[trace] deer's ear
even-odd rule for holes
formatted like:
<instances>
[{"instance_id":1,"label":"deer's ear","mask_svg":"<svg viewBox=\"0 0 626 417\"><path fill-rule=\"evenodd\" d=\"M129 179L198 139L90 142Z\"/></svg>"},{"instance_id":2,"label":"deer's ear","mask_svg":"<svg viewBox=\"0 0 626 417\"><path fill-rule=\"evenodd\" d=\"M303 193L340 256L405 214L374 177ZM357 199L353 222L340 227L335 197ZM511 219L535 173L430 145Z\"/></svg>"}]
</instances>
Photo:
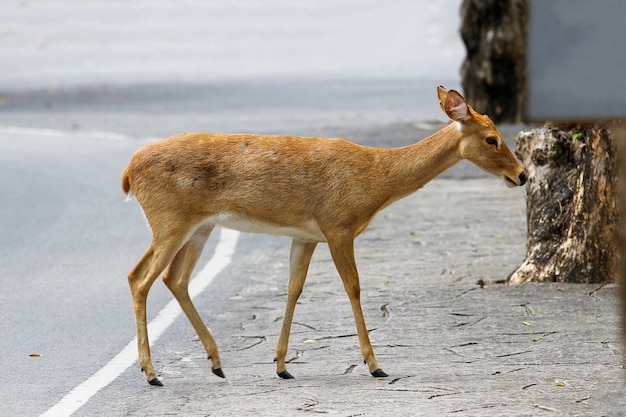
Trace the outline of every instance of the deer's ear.
<instances>
[{"instance_id":1,"label":"deer's ear","mask_svg":"<svg viewBox=\"0 0 626 417\"><path fill-rule=\"evenodd\" d=\"M462 95L455 90L447 90L440 86L438 89L438 95L442 109L446 113L451 120L458 122L463 122L471 117L465 100Z\"/></svg>"}]
</instances>

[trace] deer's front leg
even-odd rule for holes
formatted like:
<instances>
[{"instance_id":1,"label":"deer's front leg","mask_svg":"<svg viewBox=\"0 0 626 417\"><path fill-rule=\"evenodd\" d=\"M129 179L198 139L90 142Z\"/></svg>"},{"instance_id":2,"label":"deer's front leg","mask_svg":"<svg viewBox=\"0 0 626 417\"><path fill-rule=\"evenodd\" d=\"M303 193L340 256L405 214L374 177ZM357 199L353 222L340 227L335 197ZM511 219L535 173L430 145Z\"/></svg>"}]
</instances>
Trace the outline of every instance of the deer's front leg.
<instances>
[{"instance_id":1,"label":"deer's front leg","mask_svg":"<svg viewBox=\"0 0 626 417\"><path fill-rule=\"evenodd\" d=\"M351 303L352 310L355 320L361 351L364 360L367 365L372 376L377 377L387 377L388 375L379 367L369 338L367 329L362 311L360 300L360 287L359 278L354 255L354 239L342 238L328 241L331 254Z\"/></svg>"},{"instance_id":2,"label":"deer's front leg","mask_svg":"<svg viewBox=\"0 0 626 417\"><path fill-rule=\"evenodd\" d=\"M283 322L275 351L275 358L277 374L284 379L292 379L293 377L286 369L286 365L285 361L288 348L288 343L292 321L297 301L302 291L306 278L307 273L311 258L317 244L316 242L305 242L294 239L291 246L290 261L290 275L288 287L288 295Z\"/></svg>"}]
</instances>

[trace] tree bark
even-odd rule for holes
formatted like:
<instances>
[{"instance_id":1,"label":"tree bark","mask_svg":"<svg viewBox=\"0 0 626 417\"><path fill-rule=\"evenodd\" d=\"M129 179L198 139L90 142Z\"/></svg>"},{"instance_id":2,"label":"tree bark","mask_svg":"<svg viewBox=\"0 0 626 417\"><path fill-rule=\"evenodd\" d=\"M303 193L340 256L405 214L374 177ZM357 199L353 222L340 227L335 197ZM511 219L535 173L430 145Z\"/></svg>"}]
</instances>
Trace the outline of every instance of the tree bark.
<instances>
[{"instance_id":1,"label":"tree bark","mask_svg":"<svg viewBox=\"0 0 626 417\"><path fill-rule=\"evenodd\" d=\"M537 281L591 283L616 281L618 274L618 237L619 219L616 201L616 187L617 170L615 145L611 132L604 127L596 126L574 126L563 130L547 126L528 132L520 132L515 152L526 167L528 180L526 197L528 229L526 258L518 269L509 276L509 283L517 284L527 281Z\"/></svg>"},{"instance_id":2,"label":"tree bark","mask_svg":"<svg viewBox=\"0 0 626 417\"><path fill-rule=\"evenodd\" d=\"M618 230L619 248L619 253L622 254L626 253L626 179L622 175L618 175L618 198L617 202L619 207L620 225ZM621 120L614 124L613 129L617 147L617 156L619 172L626 172L626 120ZM621 290L622 312L622 325L624 346L626 346L626 256L621 255L619 262L619 277ZM623 352L624 359L626 360L626 348Z\"/></svg>"},{"instance_id":3,"label":"tree bark","mask_svg":"<svg viewBox=\"0 0 626 417\"><path fill-rule=\"evenodd\" d=\"M523 121L526 77L525 64L525 46L527 27L527 0L463 0L461 12L461 35L468 51L461 72L465 96L475 109L481 113L487 114L497 123L517 123Z\"/></svg>"}]
</instances>

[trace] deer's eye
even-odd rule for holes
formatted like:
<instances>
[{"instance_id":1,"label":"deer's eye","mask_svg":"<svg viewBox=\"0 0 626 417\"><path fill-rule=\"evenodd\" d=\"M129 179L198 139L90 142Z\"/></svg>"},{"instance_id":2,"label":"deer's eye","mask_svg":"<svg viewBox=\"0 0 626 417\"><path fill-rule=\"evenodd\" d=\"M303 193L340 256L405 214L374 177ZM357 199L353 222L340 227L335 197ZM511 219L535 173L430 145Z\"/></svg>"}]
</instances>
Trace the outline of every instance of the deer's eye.
<instances>
[{"instance_id":1,"label":"deer's eye","mask_svg":"<svg viewBox=\"0 0 626 417\"><path fill-rule=\"evenodd\" d=\"M497 145L498 141L497 138L493 137L488 137L484 140L490 145Z\"/></svg>"}]
</instances>

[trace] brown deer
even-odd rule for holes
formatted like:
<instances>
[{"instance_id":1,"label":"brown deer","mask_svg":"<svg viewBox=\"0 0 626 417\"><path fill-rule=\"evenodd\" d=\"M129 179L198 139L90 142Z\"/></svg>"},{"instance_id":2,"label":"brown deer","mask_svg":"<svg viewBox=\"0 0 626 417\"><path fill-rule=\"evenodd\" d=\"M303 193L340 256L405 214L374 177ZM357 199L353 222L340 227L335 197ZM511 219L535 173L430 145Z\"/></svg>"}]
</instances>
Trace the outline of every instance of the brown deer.
<instances>
[{"instance_id":1,"label":"brown deer","mask_svg":"<svg viewBox=\"0 0 626 417\"><path fill-rule=\"evenodd\" d=\"M508 186L524 185L526 175L490 119L475 112L458 92L438 86L438 95L442 109L453 122L424 140L406 147L391 149L365 147L342 139L242 134L187 133L143 146L133 156L123 175L122 188L129 196L134 195L143 209L153 233L152 242L144 255L128 276L134 307L138 345L138 361L150 384L161 385L151 360L146 321L146 300L152 284L164 270L163 280L179 303L201 340L212 364L213 373L224 378L217 345L195 308L188 293L189 278L211 232L216 225L241 231L284 235L292 238L287 302L281 330L275 350L276 371L282 379L294 378L287 370L285 361L294 310L304 284L311 257L318 242L326 242L351 303L363 358L374 378L387 376L376 361L361 308L359 279L354 254L354 238L363 232L378 212L392 203L415 192L442 172L463 159L467 159L489 173L502 177Z\"/></svg>"}]
</instances>

